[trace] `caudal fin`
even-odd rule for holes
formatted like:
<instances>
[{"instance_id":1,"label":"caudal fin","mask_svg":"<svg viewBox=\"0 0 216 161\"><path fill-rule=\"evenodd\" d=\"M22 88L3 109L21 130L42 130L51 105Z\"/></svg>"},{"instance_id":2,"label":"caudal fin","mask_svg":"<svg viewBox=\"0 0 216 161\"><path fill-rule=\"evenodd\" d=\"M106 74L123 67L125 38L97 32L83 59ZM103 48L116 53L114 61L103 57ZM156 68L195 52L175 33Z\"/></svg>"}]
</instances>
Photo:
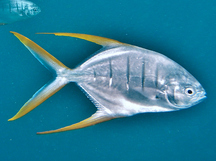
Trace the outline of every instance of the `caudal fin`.
<instances>
[{"instance_id":1,"label":"caudal fin","mask_svg":"<svg viewBox=\"0 0 216 161\"><path fill-rule=\"evenodd\" d=\"M38 45L26 37L18 33L10 31L25 45L25 46L33 55L36 59L37 59L49 70L56 75L56 78L52 81L48 83L45 85L34 94L23 106L18 112L15 116L8 120L8 121L12 121L17 119L23 116L35 108L39 105L58 91L66 85L70 81L65 77L61 74L71 70L54 57Z\"/></svg>"}]
</instances>

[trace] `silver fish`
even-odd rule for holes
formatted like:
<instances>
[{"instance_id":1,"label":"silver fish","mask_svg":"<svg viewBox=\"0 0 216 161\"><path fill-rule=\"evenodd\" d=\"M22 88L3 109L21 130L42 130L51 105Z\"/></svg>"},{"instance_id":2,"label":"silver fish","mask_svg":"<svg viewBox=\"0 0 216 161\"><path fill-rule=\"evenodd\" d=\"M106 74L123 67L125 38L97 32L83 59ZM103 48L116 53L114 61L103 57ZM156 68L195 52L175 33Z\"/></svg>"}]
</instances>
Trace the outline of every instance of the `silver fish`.
<instances>
[{"instance_id":1,"label":"silver fish","mask_svg":"<svg viewBox=\"0 0 216 161\"><path fill-rule=\"evenodd\" d=\"M41 12L41 9L35 4L29 1L23 0L0 0L0 25L3 25L11 23L22 20L32 17L36 15Z\"/></svg>"},{"instance_id":2,"label":"silver fish","mask_svg":"<svg viewBox=\"0 0 216 161\"><path fill-rule=\"evenodd\" d=\"M8 120L10 121L18 119L32 110L67 84L71 82L76 82L78 86L82 88L87 97L94 103L97 108L97 112L90 117L78 123L55 130L40 132L36 134L45 134L77 129L93 125L105 121L116 118L131 116L139 113L176 111L182 109L188 108L198 103L205 98L206 92L198 81L187 71L181 66L172 60L159 53L135 46L127 44L114 40L97 36L83 34L69 33L43 33L46 34L53 34L59 36L69 36L87 40L103 46L95 55L73 70L67 67L31 40L20 34L15 32L11 32L17 37L38 60L49 70L56 75L54 80L44 86L38 91L27 101L16 115Z\"/></svg>"}]
</instances>

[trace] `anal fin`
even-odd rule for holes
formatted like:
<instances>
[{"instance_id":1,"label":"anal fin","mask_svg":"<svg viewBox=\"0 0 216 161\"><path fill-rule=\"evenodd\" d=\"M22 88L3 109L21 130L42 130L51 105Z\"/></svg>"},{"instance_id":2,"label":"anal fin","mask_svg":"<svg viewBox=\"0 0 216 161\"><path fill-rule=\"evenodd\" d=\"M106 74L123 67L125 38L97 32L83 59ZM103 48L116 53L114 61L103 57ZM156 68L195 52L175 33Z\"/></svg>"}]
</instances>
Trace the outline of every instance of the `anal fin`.
<instances>
[{"instance_id":1,"label":"anal fin","mask_svg":"<svg viewBox=\"0 0 216 161\"><path fill-rule=\"evenodd\" d=\"M78 129L86 127L100 123L106 121L116 118L111 116L110 116L106 114L102 111L98 110L97 112L90 117L84 120L74 124L58 129L54 130L47 131L41 132L37 132L37 134L47 134L61 132L72 130Z\"/></svg>"}]
</instances>

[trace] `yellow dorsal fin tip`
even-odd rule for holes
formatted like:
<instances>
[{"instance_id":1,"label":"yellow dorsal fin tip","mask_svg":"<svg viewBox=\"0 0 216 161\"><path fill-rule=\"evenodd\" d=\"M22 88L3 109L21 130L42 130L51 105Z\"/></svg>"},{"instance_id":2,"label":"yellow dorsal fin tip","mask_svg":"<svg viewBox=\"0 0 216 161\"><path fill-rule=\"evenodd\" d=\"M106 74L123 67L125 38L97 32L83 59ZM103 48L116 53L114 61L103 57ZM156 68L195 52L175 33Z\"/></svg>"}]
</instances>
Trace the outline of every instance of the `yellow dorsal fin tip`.
<instances>
[{"instance_id":1,"label":"yellow dorsal fin tip","mask_svg":"<svg viewBox=\"0 0 216 161\"><path fill-rule=\"evenodd\" d=\"M110 46L123 45L124 43L119 42L119 41L103 37L91 35L86 34L72 33L35 33L38 34L53 34L57 36L64 36L75 37L81 39L87 40L88 41L93 42L100 45L105 46Z\"/></svg>"}]
</instances>

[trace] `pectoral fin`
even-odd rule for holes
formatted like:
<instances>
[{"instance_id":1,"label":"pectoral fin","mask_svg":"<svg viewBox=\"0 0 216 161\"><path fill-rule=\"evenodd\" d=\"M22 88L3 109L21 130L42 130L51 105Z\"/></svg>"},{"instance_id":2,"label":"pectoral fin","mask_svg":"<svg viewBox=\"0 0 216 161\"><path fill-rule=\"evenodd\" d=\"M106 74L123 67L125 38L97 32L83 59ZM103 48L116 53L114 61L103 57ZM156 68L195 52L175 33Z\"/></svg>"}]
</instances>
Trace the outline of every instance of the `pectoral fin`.
<instances>
[{"instance_id":1,"label":"pectoral fin","mask_svg":"<svg viewBox=\"0 0 216 161\"><path fill-rule=\"evenodd\" d=\"M110 116L99 110L100 111L98 111L90 117L80 122L73 124L69 126L64 127L56 130L47 131L43 132L37 132L37 134L48 134L52 133L63 132L65 131L78 129L86 127L100 123L106 121L113 119L115 118L111 116Z\"/></svg>"},{"instance_id":2,"label":"pectoral fin","mask_svg":"<svg viewBox=\"0 0 216 161\"><path fill-rule=\"evenodd\" d=\"M105 46L119 46L125 44L123 43L122 43L116 40L111 39L98 36L90 35L86 34L70 33L37 33L40 34L53 34L57 36L64 36L75 37L81 39L87 40L88 41L93 42L100 45Z\"/></svg>"}]
</instances>

